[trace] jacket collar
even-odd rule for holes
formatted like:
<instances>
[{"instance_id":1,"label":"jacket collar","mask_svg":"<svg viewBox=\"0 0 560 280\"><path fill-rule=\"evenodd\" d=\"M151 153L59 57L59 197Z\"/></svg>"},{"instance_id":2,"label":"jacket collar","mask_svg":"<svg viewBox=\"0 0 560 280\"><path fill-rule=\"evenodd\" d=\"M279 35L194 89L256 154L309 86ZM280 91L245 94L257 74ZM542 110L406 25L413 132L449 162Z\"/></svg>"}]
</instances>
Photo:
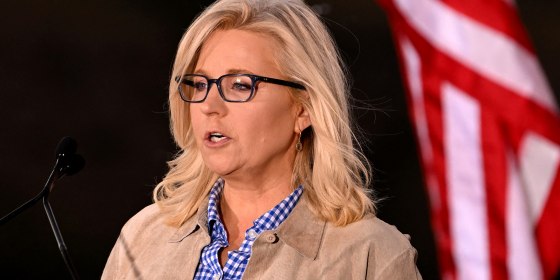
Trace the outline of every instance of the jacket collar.
<instances>
[{"instance_id":1,"label":"jacket collar","mask_svg":"<svg viewBox=\"0 0 560 280\"><path fill-rule=\"evenodd\" d=\"M305 190L298 202L286 220L280 225L276 231L278 238L282 240L285 244L293 248L299 253L304 256L313 259L317 257L320 247L326 225L326 222L321 220L315 216L309 208ZM208 198L205 198L199 207L195 217L188 219L175 233L168 241L174 243L180 242L185 238L198 230L202 228L207 235L208 233L207 220Z\"/></svg>"},{"instance_id":2,"label":"jacket collar","mask_svg":"<svg viewBox=\"0 0 560 280\"><path fill-rule=\"evenodd\" d=\"M204 198L197 211L194 217L187 219L184 224L180 226L173 236L170 238L169 242L174 243L179 242L196 231L201 228L208 234L208 229L207 225L208 219L207 212L209 202L208 197Z\"/></svg>"},{"instance_id":3,"label":"jacket collar","mask_svg":"<svg viewBox=\"0 0 560 280\"><path fill-rule=\"evenodd\" d=\"M309 208L307 199L305 191L300 200L286 220L278 227L277 232L278 238L282 240L284 243L293 248L300 254L309 258L315 259L318 254L326 225L326 222L321 220L313 214Z\"/></svg>"}]
</instances>

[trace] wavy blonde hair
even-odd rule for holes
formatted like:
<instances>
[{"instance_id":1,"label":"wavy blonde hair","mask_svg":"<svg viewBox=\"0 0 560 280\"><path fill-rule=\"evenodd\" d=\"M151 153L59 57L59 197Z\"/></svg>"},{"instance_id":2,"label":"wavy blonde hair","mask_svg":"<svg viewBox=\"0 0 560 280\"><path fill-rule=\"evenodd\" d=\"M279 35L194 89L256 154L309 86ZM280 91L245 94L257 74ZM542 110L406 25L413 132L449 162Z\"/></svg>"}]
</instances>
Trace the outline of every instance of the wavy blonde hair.
<instances>
[{"instance_id":1,"label":"wavy blonde hair","mask_svg":"<svg viewBox=\"0 0 560 280\"><path fill-rule=\"evenodd\" d=\"M171 128L175 140L181 151L169 164L170 169L162 182L157 185L153 193L154 200L168 217L168 222L178 227L187 219L193 216L205 199L218 176L206 167L196 146L190 120L188 104L181 100L174 78L193 71L203 44L214 30L238 29L267 35L279 45L277 53L272 54L279 70L288 78L306 86L306 94L293 90L292 97L306 109L310 116L311 126L302 132L303 151L297 153L294 165L294 186L301 184L305 187L305 195L313 212L322 219L339 226L346 225L360 219L366 214L376 212L367 187L370 182L371 169L364 156L353 142L356 138L352 131L348 104L349 90L345 69L333 39L317 15L304 2L297 0L221 0L211 5L198 16L185 33L179 45L170 83L169 97Z\"/></svg>"}]
</instances>

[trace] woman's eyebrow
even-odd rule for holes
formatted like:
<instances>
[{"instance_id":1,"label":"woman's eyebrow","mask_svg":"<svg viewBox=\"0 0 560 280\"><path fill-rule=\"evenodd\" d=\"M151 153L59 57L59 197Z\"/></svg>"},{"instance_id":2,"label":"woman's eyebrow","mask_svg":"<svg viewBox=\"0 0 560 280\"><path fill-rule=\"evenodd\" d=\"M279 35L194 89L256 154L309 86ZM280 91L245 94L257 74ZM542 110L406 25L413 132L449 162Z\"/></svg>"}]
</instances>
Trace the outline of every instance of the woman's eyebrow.
<instances>
[{"instance_id":1,"label":"woman's eyebrow","mask_svg":"<svg viewBox=\"0 0 560 280\"><path fill-rule=\"evenodd\" d=\"M206 74L207 74L205 70L201 69L197 69L193 71L193 74L203 75L206 76Z\"/></svg>"},{"instance_id":2,"label":"woman's eyebrow","mask_svg":"<svg viewBox=\"0 0 560 280\"><path fill-rule=\"evenodd\" d=\"M246 69L236 68L232 69L230 69L226 72L229 74L254 74L253 72Z\"/></svg>"},{"instance_id":3,"label":"woman's eyebrow","mask_svg":"<svg viewBox=\"0 0 560 280\"><path fill-rule=\"evenodd\" d=\"M233 68L228 70L224 73L220 73L222 74L219 76L226 74L253 74L255 73L246 69L238 68ZM201 75L208 76L208 72L203 69L196 69L191 73Z\"/></svg>"}]
</instances>

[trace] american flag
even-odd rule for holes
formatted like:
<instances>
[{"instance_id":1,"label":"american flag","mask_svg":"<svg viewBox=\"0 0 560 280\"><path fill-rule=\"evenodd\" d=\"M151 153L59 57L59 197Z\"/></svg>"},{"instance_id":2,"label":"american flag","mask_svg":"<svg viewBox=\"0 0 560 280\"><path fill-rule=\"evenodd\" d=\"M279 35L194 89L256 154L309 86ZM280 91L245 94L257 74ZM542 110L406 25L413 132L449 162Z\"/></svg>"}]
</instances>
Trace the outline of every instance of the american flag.
<instances>
[{"instance_id":1,"label":"american flag","mask_svg":"<svg viewBox=\"0 0 560 280\"><path fill-rule=\"evenodd\" d=\"M514 2L505 0L379 0L388 15L400 58L402 72L407 88L410 113L415 125L431 207L432 225L434 230L442 279L551 279L559 276L560 258L560 119L558 107L540 67L534 51L517 14Z\"/></svg>"}]
</instances>

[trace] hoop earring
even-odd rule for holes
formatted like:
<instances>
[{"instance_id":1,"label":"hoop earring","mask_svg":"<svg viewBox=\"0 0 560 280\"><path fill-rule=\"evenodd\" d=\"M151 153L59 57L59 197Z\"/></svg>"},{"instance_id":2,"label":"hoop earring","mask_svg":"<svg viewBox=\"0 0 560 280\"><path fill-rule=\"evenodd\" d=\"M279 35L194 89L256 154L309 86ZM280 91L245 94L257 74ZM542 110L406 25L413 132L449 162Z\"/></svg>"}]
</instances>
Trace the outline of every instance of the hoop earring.
<instances>
[{"instance_id":1,"label":"hoop earring","mask_svg":"<svg viewBox=\"0 0 560 280\"><path fill-rule=\"evenodd\" d=\"M301 140L301 131L299 134L298 140L295 146L296 150L296 151L301 152L303 148L303 146Z\"/></svg>"}]
</instances>

